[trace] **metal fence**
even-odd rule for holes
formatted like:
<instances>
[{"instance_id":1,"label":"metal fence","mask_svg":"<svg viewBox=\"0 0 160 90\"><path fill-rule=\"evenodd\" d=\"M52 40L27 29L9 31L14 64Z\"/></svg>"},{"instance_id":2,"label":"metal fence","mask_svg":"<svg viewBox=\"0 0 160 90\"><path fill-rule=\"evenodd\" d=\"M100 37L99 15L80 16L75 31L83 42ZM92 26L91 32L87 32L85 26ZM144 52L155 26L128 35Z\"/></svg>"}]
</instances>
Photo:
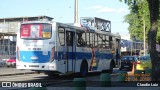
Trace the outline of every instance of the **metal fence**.
<instances>
[{"instance_id":1,"label":"metal fence","mask_svg":"<svg viewBox=\"0 0 160 90\"><path fill-rule=\"evenodd\" d=\"M7 45L0 45L0 60L7 59L16 55L16 45L13 44L9 45L11 44Z\"/></svg>"}]
</instances>

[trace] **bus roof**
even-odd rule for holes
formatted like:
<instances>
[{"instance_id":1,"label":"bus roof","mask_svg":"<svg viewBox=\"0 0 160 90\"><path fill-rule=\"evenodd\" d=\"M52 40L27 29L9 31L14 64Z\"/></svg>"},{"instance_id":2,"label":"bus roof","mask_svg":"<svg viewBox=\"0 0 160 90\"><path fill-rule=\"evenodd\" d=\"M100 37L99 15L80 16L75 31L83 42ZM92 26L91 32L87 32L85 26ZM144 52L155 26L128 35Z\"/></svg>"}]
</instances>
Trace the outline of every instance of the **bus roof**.
<instances>
[{"instance_id":1,"label":"bus roof","mask_svg":"<svg viewBox=\"0 0 160 90\"><path fill-rule=\"evenodd\" d=\"M29 21L21 23L22 24L36 23L55 23L61 27L70 28L71 30L75 30L76 28L76 32L88 32L101 34L105 34L106 35L107 34L109 36L114 36L118 38L119 39L120 39L120 35L118 34L114 34L110 32L98 30L99 29L90 28L82 27L74 26L74 25L70 23L70 24L63 23L50 21Z\"/></svg>"},{"instance_id":2,"label":"bus roof","mask_svg":"<svg viewBox=\"0 0 160 90\"><path fill-rule=\"evenodd\" d=\"M103 31L96 29L89 28L83 27L73 26L75 25L71 23L67 24L63 23L58 23L59 25L60 26L68 28L72 28L77 30L75 31L82 32L91 32L96 33L103 34L107 35L106 34L110 36L114 36L118 38L116 39L121 39L120 35L118 34L110 33L112 32Z\"/></svg>"},{"instance_id":3,"label":"bus roof","mask_svg":"<svg viewBox=\"0 0 160 90\"><path fill-rule=\"evenodd\" d=\"M54 21L25 21L27 22L23 22L20 24L24 24L35 23L52 23Z\"/></svg>"}]
</instances>

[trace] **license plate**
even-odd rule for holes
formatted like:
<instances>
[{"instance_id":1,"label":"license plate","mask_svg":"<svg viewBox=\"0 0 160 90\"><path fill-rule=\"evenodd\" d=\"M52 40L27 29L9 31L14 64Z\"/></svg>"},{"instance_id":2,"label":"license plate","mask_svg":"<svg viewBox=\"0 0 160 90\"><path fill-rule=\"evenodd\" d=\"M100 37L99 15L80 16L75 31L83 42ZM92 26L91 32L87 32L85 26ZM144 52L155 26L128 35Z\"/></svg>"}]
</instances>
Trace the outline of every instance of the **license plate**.
<instances>
[{"instance_id":1,"label":"license plate","mask_svg":"<svg viewBox=\"0 0 160 90\"><path fill-rule=\"evenodd\" d=\"M130 67L128 66L123 66L126 67Z\"/></svg>"}]
</instances>

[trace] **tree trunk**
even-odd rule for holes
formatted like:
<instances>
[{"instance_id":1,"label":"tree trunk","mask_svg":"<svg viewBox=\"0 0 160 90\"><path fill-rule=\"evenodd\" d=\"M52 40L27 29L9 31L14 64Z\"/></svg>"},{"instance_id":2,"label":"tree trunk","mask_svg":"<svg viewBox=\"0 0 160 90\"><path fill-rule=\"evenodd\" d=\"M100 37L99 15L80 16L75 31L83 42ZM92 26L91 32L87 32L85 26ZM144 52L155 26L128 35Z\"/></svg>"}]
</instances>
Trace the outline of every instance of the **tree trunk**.
<instances>
[{"instance_id":1,"label":"tree trunk","mask_svg":"<svg viewBox=\"0 0 160 90\"><path fill-rule=\"evenodd\" d=\"M148 47L151 59L152 67L152 81L157 81L159 77L160 73L159 74L160 70L160 64L159 60L160 62L158 55L158 53L156 49L156 37L158 28L158 24L159 8L159 0L147 0L149 4L150 16L150 20L151 22L150 25L151 23L150 27L151 25L150 29L148 33Z\"/></svg>"}]
</instances>

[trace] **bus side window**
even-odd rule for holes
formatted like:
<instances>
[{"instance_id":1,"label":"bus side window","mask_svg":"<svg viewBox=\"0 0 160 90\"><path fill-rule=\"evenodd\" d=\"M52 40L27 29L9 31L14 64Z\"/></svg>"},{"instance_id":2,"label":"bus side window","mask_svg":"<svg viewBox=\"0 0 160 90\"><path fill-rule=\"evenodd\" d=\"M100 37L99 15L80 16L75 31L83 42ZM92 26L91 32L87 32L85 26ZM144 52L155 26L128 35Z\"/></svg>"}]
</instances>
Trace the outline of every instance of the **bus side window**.
<instances>
[{"instance_id":1,"label":"bus side window","mask_svg":"<svg viewBox=\"0 0 160 90\"><path fill-rule=\"evenodd\" d=\"M105 47L106 49L106 37L107 36L103 35L102 44L104 49Z\"/></svg>"},{"instance_id":2,"label":"bus side window","mask_svg":"<svg viewBox=\"0 0 160 90\"><path fill-rule=\"evenodd\" d=\"M110 41L111 47L111 49L114 50L116 49L116 44L115 37L111 37L111 43Z\"/></svg>"},{"instance_id":3,"label":"bus side window","mask_svg":"<svg viewBox=\"0 0 160 90\"><path fill-rule=\"evenodd\" d=\"M90 46L90 33L86 33L86 44L89 48Z\"/></svg>"},{"instance_id":4,"label":"bus side window","mask_svg":"<svg viewBox=\"0 0 160 90\"><path fill-rule=\"evenodd\" d=\"M109 36L106 36L106 40L105 38L106 42L106 48L109 49L110 48L109 45Z\"/></svg>"},{"instance_id":5,"label":"bus side window","mask_svg":"<svg viewBox=\"0 0 160 90\"><path fill-rule=\"evenodd\" d=\"M64 43L65 39L64 34L65 36L64 31L65 31L64 28L58 28L59 38L59 42L61 46L64 46L65 45L65 41Z\"/></svg>"},{"instance_id":6,"label":"bus side window","mask_svg":"<svg viewBox=\"0 0 160 90\"><path fill-rule=\"evenodd\" d=\"M94 34L92 33L90 33L90 42L89 46L92 47L94 47Z\"/></svg>"},{"instance_id":7,"label":"bus side window","mask_svg":"<svg viewBox=\"0 0 160 90\"><path fill-rule=\"evenodd\" d=\"M77 46L85 46L86 45L85 38L85 33L77 33Z\"/></svg>"},{"instance_id":8,"label":"bus side window","mask_svg":"<svg viewBox=\"0 0 160 90\"><path fill-rule=\"evenodd\" d=\"M86 33L86 43L84 43L88 46L86 47L94 47L94 33Z\"/></svg>"},{"instance_id":9,"label":"bus side window","mask_svg":"<svg viewBox=\"0 0 160 90\"><path fill-rule=\"evenodd\" d=\"M96 48L97 46L98 48L98 34L95 34L95 44L94 42Z\"/></svg>"},{"instance_id":10,"label":"bus side window","mask_svg":"<svg viewBox=\"0 0 160 90\"><path fill-rule=\"evenodd\" d=\"M112 38L113 37L109 36L109 46L111 50L112 48L112 43L113 45L112 41L113 43L112 39Z\"/></svg>"},{"instance_id":11,"label":"bus side window","mask_svg":"<svg viewBox=\"0 0 160 90\"><path fill-rule=\"evenodd\" d=\"M99 33L98 38L98 46L99 48L103 48L103 35L100 35Z\"/></svg>"}]
</instances>

